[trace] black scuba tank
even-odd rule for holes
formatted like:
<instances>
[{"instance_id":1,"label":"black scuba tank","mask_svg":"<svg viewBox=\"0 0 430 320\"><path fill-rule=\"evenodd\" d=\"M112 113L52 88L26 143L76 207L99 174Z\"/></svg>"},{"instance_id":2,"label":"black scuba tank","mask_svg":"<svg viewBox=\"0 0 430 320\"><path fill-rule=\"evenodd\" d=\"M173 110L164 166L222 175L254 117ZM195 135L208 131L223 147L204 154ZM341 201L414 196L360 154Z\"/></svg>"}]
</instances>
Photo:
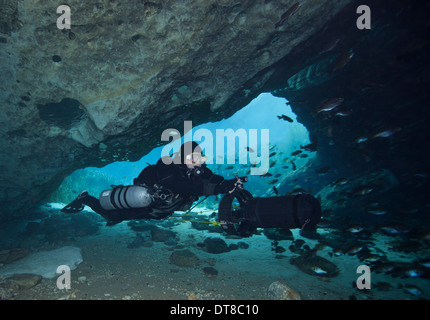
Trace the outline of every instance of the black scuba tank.
<instances>
[{"instance_id":1,"label":"black scuba tank","mask_svg":"<svg viewBox=\"0 0 430 320\"><path fill-rule=\"evenodd\" d=\"M112 188L114 189L105 190L100 194L99 201L103 209L108 210L126 209L135 208L141 208L149 206L153 201L153 196L146 187L134 185L128 186L117 186Z\"/></svg>"}]
</instances>

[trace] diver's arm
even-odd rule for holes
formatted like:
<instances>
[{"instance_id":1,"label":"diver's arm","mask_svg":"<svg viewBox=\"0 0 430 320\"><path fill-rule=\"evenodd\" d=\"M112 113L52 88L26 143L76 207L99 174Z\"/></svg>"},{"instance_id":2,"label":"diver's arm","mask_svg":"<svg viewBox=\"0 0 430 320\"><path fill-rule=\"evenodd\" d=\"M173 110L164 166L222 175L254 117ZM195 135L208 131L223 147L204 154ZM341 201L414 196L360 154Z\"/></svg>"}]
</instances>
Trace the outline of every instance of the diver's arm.
<instances>
[{"instance_id":1,"label":"diver's arm","mask_svg":"<svg viewBox=\"0 0 430 320\"><path fill-rule=\"evenodd\" d=\"M226 180L221 175L217 175L213 173L210 169L205 166L204 169L204 173L202 177L201 178L203 185L203 195L216 195L220 193L219 190L219 186Z\"/></svg>"},{"instance_id":2,"label":"diver's arm","mask_svg":"<svg viewBox=\"0 0 430 320\"><path fill-rule=\"evenodd\" d=\"M227 193L234 189L238 181L237 178L226 180L223 176L214 174L211 170L205 167L205 172L202 178L203 180L203 195L216 195L221 193Z\"/></svg>"}]
</instances>

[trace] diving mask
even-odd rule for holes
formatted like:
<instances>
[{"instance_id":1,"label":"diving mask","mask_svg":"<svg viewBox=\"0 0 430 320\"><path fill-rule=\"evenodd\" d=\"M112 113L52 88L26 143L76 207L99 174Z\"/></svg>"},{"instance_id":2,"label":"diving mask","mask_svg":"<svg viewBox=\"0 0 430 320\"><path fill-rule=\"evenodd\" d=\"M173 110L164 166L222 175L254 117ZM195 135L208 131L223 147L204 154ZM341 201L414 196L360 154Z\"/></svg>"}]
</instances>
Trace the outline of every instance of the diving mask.
<instances>
[{"instance_id":1,"label":"diving mask","mask_svg":"<svg viewBox=\"0 0 430 320\"><path fill-rule=\"evenodd\" d=\"M187 157L184 157L188 160L192 160L190 161L194 164L202 164L206 162L208 158L200 153L192 153L185 156Z\"/></svg>"}]
</instances>

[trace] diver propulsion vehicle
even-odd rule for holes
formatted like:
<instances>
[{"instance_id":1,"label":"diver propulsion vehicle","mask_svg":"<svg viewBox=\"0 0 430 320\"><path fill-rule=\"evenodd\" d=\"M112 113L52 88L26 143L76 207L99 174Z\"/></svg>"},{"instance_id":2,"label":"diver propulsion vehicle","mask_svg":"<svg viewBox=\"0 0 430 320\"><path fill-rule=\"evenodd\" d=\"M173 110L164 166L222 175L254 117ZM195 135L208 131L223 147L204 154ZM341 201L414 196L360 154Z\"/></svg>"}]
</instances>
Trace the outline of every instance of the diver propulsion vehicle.
<instances>
[{"instance_id":1,"label":"diver propulsion vehicle","mask_svg":"<svg viewBox=\"0 0 430 320\"><path fill-rule=\"evenodd\" d=\"M253 197L246 189L236 189L232 194L228 194L223 197L219 203L218 218L222 228L226 233L246 237L251 236L257 228L285 228L290 229L299 228L303 230L312 229L321 219L321 206L318 199L307 193L300 193L292 195L269 197ZM233 201L236 199L240 205L237 207L233 206Z\"/></svg>"}]
</instances>

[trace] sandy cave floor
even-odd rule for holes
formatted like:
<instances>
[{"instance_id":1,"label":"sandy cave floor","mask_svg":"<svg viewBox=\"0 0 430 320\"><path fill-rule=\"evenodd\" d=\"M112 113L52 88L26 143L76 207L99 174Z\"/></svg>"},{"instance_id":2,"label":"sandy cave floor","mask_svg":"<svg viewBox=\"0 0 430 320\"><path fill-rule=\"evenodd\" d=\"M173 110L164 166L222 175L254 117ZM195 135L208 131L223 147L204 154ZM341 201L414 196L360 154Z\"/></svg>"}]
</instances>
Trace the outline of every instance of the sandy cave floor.
<instances>
[{"instance_id":1,"label":"sandy cave floor","mask_svg":"<svg viewBox=\"0 0 430 320\"><path fill-rule=\"evenodd\" d=\"M61 245L71 245L81 248L83 260L71 274L71 290L59 290L56 285L57 278L43 280L33 288L17 292L13 299L18 300L36 299L53 300L63 299L104 300L185 300L189 299L206 300L268 300L267 289L272 282L281 281L293 288L300 294L302 299L312 300L385 299L428 299L430 295L430 281L426 279L409 278L402 279L383 274L372 274L372 284L381 281L391 283L392 290L384 291L374 289L364 292L352 287L359 275L356 271L357 267L362 264L356 256L329 257L330 248L323 249L317 254L336 264L340 271L336 277L327 278L305 274L288 261L296 255L288 250L279 255L271 250L271 241L262 235L255 235L251 238L239 239L226 239L222 235L192 229L190 223L184 222L171 228L180 238L176 246L169 246L161 242L153 242L152 247L126 248L136 234L124 223L109 228L103 227L96 235L77 238ZM197 245L208 237L222 237L228 244L242 241L248 243L250 248L233 250L225 253L213 254L207 252ZM180 267L170 263L169 258L173 251L179 249L188 249L197 255L200 261L196 267ZM407 293L401 287L406 283L416 285L424 291L423 295L416 297ZM215 276L209 276L203 272L203 267L214 267L219 273ZM279 245L288 248L292 241L279 241ZM317 241L303 238L311 248ZM295 230L294 239L302 237Z\"/></svg>"}]
</instances>

